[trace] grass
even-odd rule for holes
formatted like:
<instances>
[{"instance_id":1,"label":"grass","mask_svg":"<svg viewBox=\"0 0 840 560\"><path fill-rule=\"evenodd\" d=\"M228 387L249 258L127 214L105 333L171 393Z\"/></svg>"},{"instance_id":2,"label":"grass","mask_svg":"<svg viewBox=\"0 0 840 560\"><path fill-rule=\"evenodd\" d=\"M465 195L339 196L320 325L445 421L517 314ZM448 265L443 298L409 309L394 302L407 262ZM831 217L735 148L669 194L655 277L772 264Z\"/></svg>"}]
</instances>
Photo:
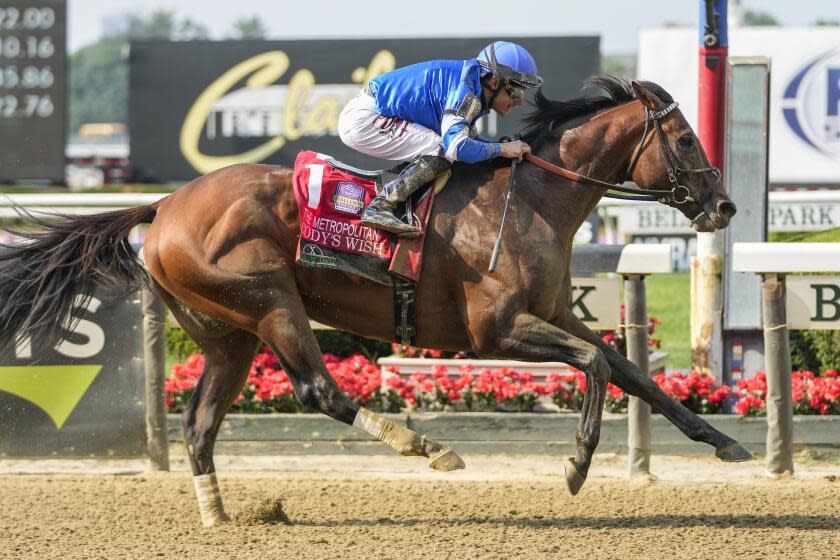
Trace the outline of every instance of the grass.
<instances>
[{"instance_id":1,"label":"grass","mask_svg":"<svg viewBox=\"0 0 840 560\"><path fill-rule=\"evenodd\" d=\"M827 230L814 232L771 232L769 237L771 242L840 242L840 228L835 228Z\"/></svg>"},{"instance_id":2,"label":"grass","mask_svg":"<svg viewBox=\"0 0 840 560\"><path fill-rule=\"evenodd\" d=\"M684 369L691 367L691 347L689 322L690 316L690 272L680 272L667 275L649 275L645 279L648 315L657 318L661 323L653 336L661 340L661 350L668 352L667 367Z\"/></svg>"}]
</instances>

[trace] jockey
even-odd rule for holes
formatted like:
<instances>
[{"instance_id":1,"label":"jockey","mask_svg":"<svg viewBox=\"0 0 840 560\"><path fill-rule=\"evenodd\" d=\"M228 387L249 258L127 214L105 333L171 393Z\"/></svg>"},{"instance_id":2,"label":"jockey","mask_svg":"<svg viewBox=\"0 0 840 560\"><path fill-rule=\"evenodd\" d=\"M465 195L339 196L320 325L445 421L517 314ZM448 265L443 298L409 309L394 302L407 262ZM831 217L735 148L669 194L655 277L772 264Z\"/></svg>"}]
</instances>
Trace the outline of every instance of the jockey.
<instances>
[{"instance_id":1,"label":"jockey","mask_svg":"<svg viewBox=\"0 0 840 560\"><path fill-rule=\"evenodd\" d=\"M474 163L497 157L521 159L531 148L525 143L517 140L499 143L489 141L478 136L475 127L476 120L494 110L503 117L513 108L522 104L526 89L539 87L543 83L532 56L520 45L498 40L481 51L477 58L466 60L439 60L415 64L386 73L371 80L366 88L343 109L338 122L339 136L347 146L367 155L392 160L411 160L396 179L386 184L362 214L362 223L407 237L419 236L421 230L398 219L393 213L398 203L405 201L412 193L444 171L455 161Z\"/></svg>"}]
</instances>

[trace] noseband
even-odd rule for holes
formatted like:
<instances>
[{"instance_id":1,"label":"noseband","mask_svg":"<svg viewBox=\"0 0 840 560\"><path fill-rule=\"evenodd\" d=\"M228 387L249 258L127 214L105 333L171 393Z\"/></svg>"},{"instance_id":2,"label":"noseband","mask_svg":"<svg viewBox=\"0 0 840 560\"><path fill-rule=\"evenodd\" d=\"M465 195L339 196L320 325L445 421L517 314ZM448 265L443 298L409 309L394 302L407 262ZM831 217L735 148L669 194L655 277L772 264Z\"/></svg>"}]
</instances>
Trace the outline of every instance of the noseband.
<instances>
[{"instance_id":1,"label":"noseband","mask_svg":"<svg viewBox=\"0 0 840 560\"><path fill-rule=\"evenodd\" d=\"M720 171L717 167L694 168L685 169L681 168L668 143L659 121L679 106L675 101L656 113L645 106L645 128L621 183L628 181L645 148L645 142L652 123L662 149L671 189L639 189L606 182L559 167L529 153L524 155L525 159L543 169L579 183L587 183L602 186L625 194L606 193L605 197L635 201L655 201L666 204L679 205L698 202L691 194L688 188L679 184L680 176L686 174L710 172L714 174L718 182L720 178ZM692 222L704 214L702 208Z\"/></svg>"}]
</instances>

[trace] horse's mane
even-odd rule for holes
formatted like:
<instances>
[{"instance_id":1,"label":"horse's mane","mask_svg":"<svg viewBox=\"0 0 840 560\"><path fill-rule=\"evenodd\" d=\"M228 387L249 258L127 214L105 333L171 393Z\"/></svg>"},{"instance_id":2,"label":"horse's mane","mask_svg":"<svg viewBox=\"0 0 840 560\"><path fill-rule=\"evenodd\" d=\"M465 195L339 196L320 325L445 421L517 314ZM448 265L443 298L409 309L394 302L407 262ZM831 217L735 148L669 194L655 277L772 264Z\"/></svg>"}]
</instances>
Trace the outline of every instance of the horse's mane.
<instances>
[{"instance_id":1,"label":"horse's mane","mask_svg":"<svg viewBox=\"0 0 840 560\"><path fill-rule=\"evenodd\" d=\"M564 101L552 101L545 97L541 89L537 91L531 104L536 108L523 119L524 127L521 138L535 150L546 140L554 137L553 131L557 126L573 119L591 114L599 110L629 102L635 98L630 81L612 76L593 76L584 81L583 89L601 89L608 95L588 95ZM674 98L663 88L654 82L640 81L639 83L665 103L672 103Z\"/></svg>"}]
</instances>

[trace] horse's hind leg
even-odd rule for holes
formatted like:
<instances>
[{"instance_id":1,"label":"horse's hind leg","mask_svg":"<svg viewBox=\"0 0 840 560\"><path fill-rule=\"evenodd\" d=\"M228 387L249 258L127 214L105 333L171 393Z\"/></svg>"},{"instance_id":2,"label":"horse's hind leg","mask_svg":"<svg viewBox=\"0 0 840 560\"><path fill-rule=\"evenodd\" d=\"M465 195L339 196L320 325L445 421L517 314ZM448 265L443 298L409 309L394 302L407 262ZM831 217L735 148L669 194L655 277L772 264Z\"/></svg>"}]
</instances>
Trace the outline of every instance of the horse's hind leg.
<instances>
[{"instance_id":1,"label":"horse's hind leg","mask_svg":"<svg viewBox=\"0 0 840 560\"><path fill-rule=\"evenodd\" d=\"M182 429L190 463L202 522L207 527L229 519L224 510L216 476L213 458L214 446L220 425L227 411L242 389L259 343L257 336L246 331L220 324L206 317L196 316L188 311L158 286L159 291L182 326L204 352L204 369L196 387L182 415Z\"/></svg>"},{"instance_id":2,"label":"horse's hind leg","mask_svg":"<svg viewBox=\"0 0 840 560\"><path fill-rule=\"evenodd\" d=\"M637 367L624 356L607 344L572 314L568 312L568 317L564 324L565 328L595 345L602 351L611 368L611 382L628 394L640 398L658 410L681 431L692 440L707 443L715 447L717 457L724 461L736 462L749 460L753 458L751 453L734 439L717 430L696 414L671 398L646 374L642 374Z\"/></svg>"},{"instance_id":3,"label":"horse's hind leg","mask_svg":"<svg viewBox=\"0 0 840 560\"><path fill-rule=\"evenodd\" d=\"M574 495L578 493L586 478L599 438L602 414L610 372L609 366L601 351L591 344L533 315L523 313L516 316L508 328L499 328L494 322L492 327L484 326L480 334L474 333L475 350L481 355L542 362L551 361L561 361L581 370L586 375L587 385L576 435L577 447L576 456L570 460L566 468L566 480L569 491ZM481 320L481 310L477 311L474 322L470 316L471 324L479 325Z\"/></svg>"},{"instance_id":4,"label":"horse's hind leg","mask_svg":"<svg viewBox=\"0 0 840 560\"><path fill-rule=\"evenodd\" d=\"M215 441L222 421L227 411L241 391L258 345L257 339L253 334L238 330L219 338L206 339L199 342L205 356L204 371L182 416L182 428L191 466L202 522L207 527L219 522L230 520L224 511L216 477L213 456Z\"/></svg>"},{"instance_id":5,"label":"horse's hind leg","mask_svg":"<svg viewBox=\"0 0 840 560\"><path fill-rule=\"evenodd\" d=\"M389 445L402 455L430 457L430 467L439 470L463 469L464 463L451 449L419 435L417 433L355 403L342 392L326 368L317 342L308 321L305 309L292 281L276 283L287 288L273 291L270 304L272 310L260 321L258 335L273 348L292 384L296 395L301 404L324 413L333 418L358 428Z\"/></svg>"}]
</instances>

